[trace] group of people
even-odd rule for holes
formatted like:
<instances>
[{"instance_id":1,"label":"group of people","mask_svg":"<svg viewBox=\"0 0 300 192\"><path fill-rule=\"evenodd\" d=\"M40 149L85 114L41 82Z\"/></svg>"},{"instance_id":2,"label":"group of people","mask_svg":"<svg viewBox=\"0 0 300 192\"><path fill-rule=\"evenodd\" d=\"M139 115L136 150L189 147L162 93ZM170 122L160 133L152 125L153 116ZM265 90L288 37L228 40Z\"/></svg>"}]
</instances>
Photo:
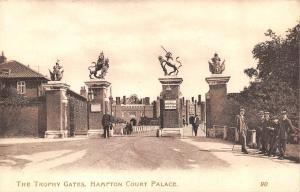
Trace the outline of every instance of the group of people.
<instances>
[{"instance_id":1,"label":"group of people","mask_svg":"<svg viewBox=\"0 0 300 192\"><path fill-rule=\"evenodd\" d=\"M269 111L260 111L258 115L260 120L259 120L258 124L255 129L256 133L257 148L261 154L268 156L276 156L279 150L279 159L284 159L285 157L286 146L288 138L288 136L291 131L295 131L295 127L292 125L291 121L287 116L287 111L282 109L280 118L275 118L271 119ZM237 130L236 141L240 141L242 148L242 152L247 154L248 152L246 148L246 144L247 132L248 128L245 117L245 109L241 108L240 110L240 114L236 116L236 122Z\"/></svg>"},{"instance_id":2,"label":"group of people","mask_svg":"<svg viewBox=\"0 0 300 192\"><path fill-rule=\"evenodd\" d=\"M132 124L127 122L125 128L123 130L123 134L127 135L131 135L133 131L133 129Z\"/></svg>"},{"instance_id":3,"label":"group of people","mask_svg":"<svg viewBox=\"0 0 300 192\"><path fill-rule=\"evenodd\" d=\"M110 136L110 135L109 131L113 129L113 123L111 115L105 113L102 118L102 124L104 132L103 137L105 138L109 138ZM122 129L122 133L126 135L128 135L132 134L133 130L132 124L131 122L129 123L127 122L125 127Z\"/></svg>"}]
</instances>

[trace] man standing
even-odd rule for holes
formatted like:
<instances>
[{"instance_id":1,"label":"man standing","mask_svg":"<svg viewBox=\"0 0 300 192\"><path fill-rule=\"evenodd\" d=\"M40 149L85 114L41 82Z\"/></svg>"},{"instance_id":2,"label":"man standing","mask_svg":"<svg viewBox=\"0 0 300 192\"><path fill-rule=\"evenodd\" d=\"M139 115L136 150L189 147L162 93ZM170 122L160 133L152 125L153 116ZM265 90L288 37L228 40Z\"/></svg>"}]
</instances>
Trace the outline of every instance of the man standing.
<instances>
[{"instance_id":1,"label":"man standing","mask_svg":"<svg viewBox=\"0 0 300 192\"><path fill-rule=\"evenodd\" d=\"M245 118L245 109L243 108L240 109L240 114L236 116L236 122L237 130L239 133L241 143L242 147L242 150L241 151L246 154L248 154L248 152L246 148L246 142L247 128L248 130Z\"/></svg>"},{"instance_id":2,"label":"man standing","mask_svg":"<svg viewBox=\"0 0 300 192\"><path fill-rule=\"evenodd\" d=\"M273 155L274 157L276 154L276 152L278 144L279 127L279 121L276 117L273 121L272 130L273 133L272 134L271 143L270 141L271 146L270 144L270 149L268 155L271 156Z\"/></svg>"},{"instance_id":3,"label":"man standing","mask_svg":"<svg viewBox=\"0 0 300 192\"><path fill-rule=\"evenodd\" d=\"M290 119L288 119L286 110L283 110L282 112L282 116L280 120L279 127L279 148L280 154L279 159L281 160L285 158L286 145L288 137L288 133L293 129L293 126Z\"/></svg>"},{"instance_id":4,"label":"man standing","mask_svg":"<svg viewBox=\"0 0 300 192\"><path fill-rule=\"evenodd\" d=\"M109 138L109 130L111 123L111 119L109 114L105 113L102 118L102 124L104 131L104 138Z\"/></svg>"},{"instance_id":5,"label":"man standing","mask_svg":"<svg viewBox=\"0 0 300 192\"><path fill-rule=\"evenodd\" d=\"M267 111L265 111L264 123L263 130L263 148L262 152L263 151L265 155L268 155L268 153L270 149L270 143L272 136L272 122L270 118L270 113Z\"/></svg>"},{"instance_id":6,"label":"man standing","mask_svg":"<svg viewBox=\"0 0 300 192\"><path fill-rule=\"evenodd\" d=\"M263 134L262 136L263 131L264 115L264 111L259 111L258 115L259 117L258 123L256 129L256 133L257 149L261 151L262 151L262 138Z\"/></svg>"},{"instance_id":7,"label":"man standing","mask_svg":"<svg viewBox=\"0 0 300 192\"><path fill-rule=\"evenodd\" d=\"M193 128L193 130L195 134L196 137L197 135L198 128L200 124L200 120L197 114L194 119Z\"/></svg>"},{"instance_id":8,"label":"man standing","mask_svg":"<svg viewBox=\"0 0 300 192\"><path fill-rule=\"evenodd\" d=\"M194 121L195 117L194 116L190 116L189 119L189 124L193 125L192 126L192 134L193 136L194 128Z\"/></svg>"}]
</instances>

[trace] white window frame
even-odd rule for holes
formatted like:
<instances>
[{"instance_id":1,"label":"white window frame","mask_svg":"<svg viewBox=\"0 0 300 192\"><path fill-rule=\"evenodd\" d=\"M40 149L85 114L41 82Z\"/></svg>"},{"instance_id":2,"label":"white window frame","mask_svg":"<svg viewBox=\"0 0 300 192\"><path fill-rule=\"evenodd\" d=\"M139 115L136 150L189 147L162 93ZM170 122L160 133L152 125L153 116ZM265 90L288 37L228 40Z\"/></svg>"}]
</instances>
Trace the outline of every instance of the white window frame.
<instances>
[{"instance_id":1,"label":"white window frame","mask_svg":"<svg viewBox=\"0 0 300 192\"><path fill-rule=\"evenodd\" d=\"M17 93L20 94L25 94L26 92L26 85L25 81L18 81L17 84Z\"/></svg>"}]
</instances>

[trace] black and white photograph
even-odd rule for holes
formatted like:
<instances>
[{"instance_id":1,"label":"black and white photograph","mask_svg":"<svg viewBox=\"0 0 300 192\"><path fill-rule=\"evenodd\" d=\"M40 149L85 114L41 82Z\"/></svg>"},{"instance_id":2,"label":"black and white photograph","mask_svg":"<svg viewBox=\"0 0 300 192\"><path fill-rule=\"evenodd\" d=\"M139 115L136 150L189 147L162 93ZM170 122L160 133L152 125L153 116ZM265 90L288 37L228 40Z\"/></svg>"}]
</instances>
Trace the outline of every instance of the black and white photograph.
<instances>
[{"instance_id":1,"label":"black and white photograph","mask_svg":"<svg viewBox=\"0 0 300 192\"><path fill-rule=\"evenodd\" d=\"M219 1L197 0L144 0L61 0L0 0L0 191L7 192L225 192L300 192L300 111L299 107L300 89L299 85L300 47L300 0L261 0L230 0Z\"/></svg>"}]
</instances>

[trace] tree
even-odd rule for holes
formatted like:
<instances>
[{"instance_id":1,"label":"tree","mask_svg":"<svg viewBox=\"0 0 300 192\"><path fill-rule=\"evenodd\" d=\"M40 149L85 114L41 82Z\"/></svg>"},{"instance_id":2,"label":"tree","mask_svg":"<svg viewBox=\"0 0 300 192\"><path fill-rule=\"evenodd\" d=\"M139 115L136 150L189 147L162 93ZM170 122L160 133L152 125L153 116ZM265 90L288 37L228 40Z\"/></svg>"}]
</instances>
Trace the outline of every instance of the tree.
<instances>
[{"instance_id":1,"label":"tree","mask_svg":"<svg viewBox=\"0 0 300 192\"><path fill-rule=\"evenodd\" d=\"M247 87L242 91L239 98L239 102L251 111L267 110L274 114L278 114L281 109L285 108L291 113L299 114L299 59L300 25L299 21L296 26L291 29L288 29L285 37L278 36L270 28L265 34L269 39L269 40L256 44L252 52L254 57L257 61L257 65L256 68L245 69L245 74L250 78L255 80Z\"/></svg>"}]
</instances>

